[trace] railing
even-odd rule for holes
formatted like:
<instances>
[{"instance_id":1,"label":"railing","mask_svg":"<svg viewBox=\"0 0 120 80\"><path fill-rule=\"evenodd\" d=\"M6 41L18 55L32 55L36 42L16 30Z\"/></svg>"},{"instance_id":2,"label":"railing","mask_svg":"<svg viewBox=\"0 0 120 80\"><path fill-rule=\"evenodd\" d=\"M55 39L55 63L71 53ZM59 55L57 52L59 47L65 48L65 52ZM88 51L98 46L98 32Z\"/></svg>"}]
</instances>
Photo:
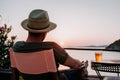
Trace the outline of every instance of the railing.
<instances>
[{"instance_id":1,"label":"railing","mask_svg":"<svg viewBox=\"0 0 120 80\"><path fill-rule=\"evenodd\" d=\"M120 52L120 50L114 50L102 49L96 49L84 48L65 48L63 49L70 50L86 50L99 51L111 51Z\"/></svg>"}]
</instances>

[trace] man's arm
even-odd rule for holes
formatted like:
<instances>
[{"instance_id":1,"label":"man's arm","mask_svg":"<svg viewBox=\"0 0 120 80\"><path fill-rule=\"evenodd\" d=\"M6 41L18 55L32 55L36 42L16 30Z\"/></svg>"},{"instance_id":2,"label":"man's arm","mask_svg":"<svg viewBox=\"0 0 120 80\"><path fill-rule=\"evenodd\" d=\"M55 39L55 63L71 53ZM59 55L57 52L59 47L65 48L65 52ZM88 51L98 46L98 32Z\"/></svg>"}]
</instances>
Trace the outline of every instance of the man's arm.
<instances>
[{"instance_id":1,"label":"man's arm","mask_svg":"<svg viewBox=\"0 0 120 80\"><path fill-rule=\"evenodd\" d=\"M68 55L66 60L64 64L64 65L69 67L72 68L77 68L83 65L85 63L78 61L80 60L75 59Z\"/></svg>"}]
</instances>

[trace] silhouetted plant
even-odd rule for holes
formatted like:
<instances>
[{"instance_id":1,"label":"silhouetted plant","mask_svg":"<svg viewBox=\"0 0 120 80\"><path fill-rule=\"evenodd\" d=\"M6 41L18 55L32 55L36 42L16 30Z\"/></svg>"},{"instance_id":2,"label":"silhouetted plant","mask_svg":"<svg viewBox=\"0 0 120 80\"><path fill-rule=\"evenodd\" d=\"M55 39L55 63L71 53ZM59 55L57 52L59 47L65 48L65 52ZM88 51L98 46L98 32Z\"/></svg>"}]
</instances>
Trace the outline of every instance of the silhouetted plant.
<instances>
[{"instance_id":1,"label":"silhouetted plant","mask_svg":"<svg viewBox=\"0 0 120 80\"><path fill-rule=\"evenodd\" d=\"M10 61L9 48L13 46L15 38L17 37L15 36L11 36L11 39L8 39L8 33L10 33L12 28L12 26L8 27L7 26L5 23L4 26L0 26L0 68L5 69L9 69L10 67Z\"/></svg>"}]
</instances>

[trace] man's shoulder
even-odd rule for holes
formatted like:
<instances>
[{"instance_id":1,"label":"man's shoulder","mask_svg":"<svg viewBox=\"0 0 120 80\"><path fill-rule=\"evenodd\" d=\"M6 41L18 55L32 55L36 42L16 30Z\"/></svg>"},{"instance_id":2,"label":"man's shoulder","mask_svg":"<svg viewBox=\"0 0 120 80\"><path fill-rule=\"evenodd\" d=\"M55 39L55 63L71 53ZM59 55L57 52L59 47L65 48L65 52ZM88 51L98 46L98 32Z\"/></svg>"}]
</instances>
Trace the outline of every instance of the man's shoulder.
<instances>
[{"instance_id":1,"label":"man's shoulder","mask_svg":"<svg viewBox=\"0 0 120 80\"><path fill-rule=\"evenodd\" d=\"M50 48L56 49L57 47L57 43L53 42L47 42L49 41L45 42L28 42L22 41L18 41L14 44L13 49L15 51L20 51L18 52L24 51L25 52L36 51L48 49L52 49Z\"/></svg>"},{"instance_id":2,"label":"man's shoulder","mask_svg":"<svg viewBox=\"0 0 120 80\"><path fill-rule=\"evenodd\" d=\"M44 43L54 45L59 45L55 42L51 41L45 41L47 42L42 42Z\"/></svg>"}]
</instances>

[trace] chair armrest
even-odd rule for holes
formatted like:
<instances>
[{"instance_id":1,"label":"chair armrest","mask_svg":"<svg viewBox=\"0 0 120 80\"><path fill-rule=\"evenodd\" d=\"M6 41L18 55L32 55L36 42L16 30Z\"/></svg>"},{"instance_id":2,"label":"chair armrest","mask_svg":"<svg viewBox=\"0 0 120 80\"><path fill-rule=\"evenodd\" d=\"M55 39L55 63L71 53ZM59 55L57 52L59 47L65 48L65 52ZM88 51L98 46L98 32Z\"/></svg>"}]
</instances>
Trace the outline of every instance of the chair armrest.
<instances>
[{"instance_id":1,"label":"chair armrest","mask_svg":"<svg viewBox=\"0 0 120 80\"><path fill-rule=\"evenodd\" d=\"M59 70L60 73L62 73L66 74L69 79L70 77L70 80L71 80L71 78L75 80L77 80L74 78L81 79L86 78L88 75L88 73L86 73L87 69L86 71L86 66L84 65L80 66L79 68L71 69Z\"/></svg>"}]
</instances>

